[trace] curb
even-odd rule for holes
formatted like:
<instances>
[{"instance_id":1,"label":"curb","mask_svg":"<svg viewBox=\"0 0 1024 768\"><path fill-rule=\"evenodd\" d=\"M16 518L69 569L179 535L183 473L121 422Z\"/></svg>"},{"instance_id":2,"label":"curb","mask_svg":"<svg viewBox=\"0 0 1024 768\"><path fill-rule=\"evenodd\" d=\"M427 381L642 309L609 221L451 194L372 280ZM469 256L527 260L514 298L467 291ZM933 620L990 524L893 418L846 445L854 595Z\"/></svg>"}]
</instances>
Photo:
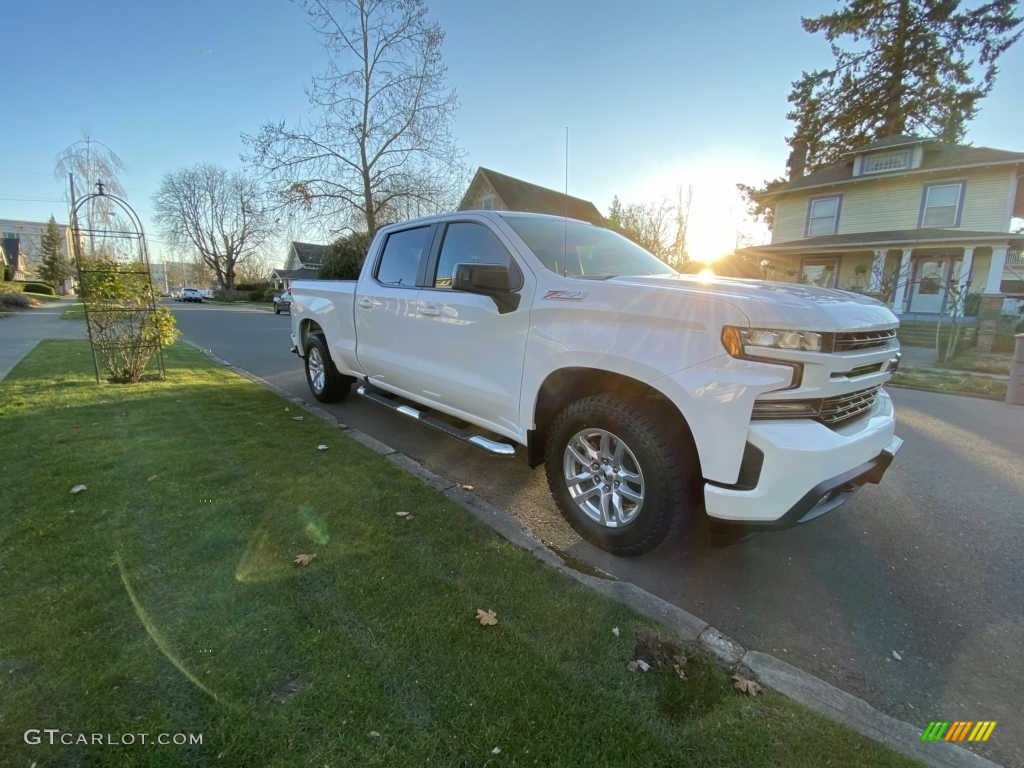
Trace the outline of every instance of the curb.
<instances>
[{"instance_id":1,"label":"curb","mask_svg":"<svg viewBox=\"0 0 1024 768\"><path fill-rule=\"evenodd\" d=\"M631 583L592 576L566 565L562 558L535 537L532 532L506 513L458 484L431 471L415 460L368 434L346 425L328 410L291 395L265 379L232 364L190 342L184 342L241 376L269 390L332 425L340 427L350 437L440 492L513 544L525 550L549 567L587 587L629 607L641 615L667 628L685 640L693 643L728 667L742 666L752 671L762 684L864 736L935 768L1004 768L998 764L950 742L921 742L921 728L882 713L866 702L769 654L747 649L698 617Z\"/></svg>"}]
</instances>

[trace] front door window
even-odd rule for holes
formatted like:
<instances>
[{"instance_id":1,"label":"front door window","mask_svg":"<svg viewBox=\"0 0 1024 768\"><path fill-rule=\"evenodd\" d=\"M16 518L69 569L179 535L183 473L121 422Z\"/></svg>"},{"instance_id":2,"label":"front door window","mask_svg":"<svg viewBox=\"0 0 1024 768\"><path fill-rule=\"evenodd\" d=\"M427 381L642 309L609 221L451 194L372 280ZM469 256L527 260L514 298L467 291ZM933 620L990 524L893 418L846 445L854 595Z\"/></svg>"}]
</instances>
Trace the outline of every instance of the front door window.
<instances>
[{"instance_id":1,"label":"front door window","mask_svg":"<svg viewBox=\"0 0 1024 768\"><path fill-rule=\"evenodd\" d=\"M961 258L948 257L929 257L918 260L915 268L909 312L938 314L944 311L951 300L949 293L950 285L959 278Z\"/></svg>"}]
</instances>

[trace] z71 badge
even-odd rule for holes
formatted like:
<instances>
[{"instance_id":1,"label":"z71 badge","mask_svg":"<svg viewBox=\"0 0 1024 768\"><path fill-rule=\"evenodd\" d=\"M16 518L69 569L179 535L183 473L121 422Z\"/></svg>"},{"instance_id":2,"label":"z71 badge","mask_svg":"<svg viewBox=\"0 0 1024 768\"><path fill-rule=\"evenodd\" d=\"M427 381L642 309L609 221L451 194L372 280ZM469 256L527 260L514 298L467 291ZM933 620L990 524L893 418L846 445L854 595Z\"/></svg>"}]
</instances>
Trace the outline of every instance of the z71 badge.
<instances>
[{"instance_id":1,"label":"z71 badge","mask_svg":"<svg viewBox=\"0 0 1024 768\"><path fill-rule=\"evenodd\" d=\"M545 293L543 299L568 300L581 300L585 298L587 292L580 290L574 290L570 291L566 290L550 290Z\"/></svg>"}]
</instances>

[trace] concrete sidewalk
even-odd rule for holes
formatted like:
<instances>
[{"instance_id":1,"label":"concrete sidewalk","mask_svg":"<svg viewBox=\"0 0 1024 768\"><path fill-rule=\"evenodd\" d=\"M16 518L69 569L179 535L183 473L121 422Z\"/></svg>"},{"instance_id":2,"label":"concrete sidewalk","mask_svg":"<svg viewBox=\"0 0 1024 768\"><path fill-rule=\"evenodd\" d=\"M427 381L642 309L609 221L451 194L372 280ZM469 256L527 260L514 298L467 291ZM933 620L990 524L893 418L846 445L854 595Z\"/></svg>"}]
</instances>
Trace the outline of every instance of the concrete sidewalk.
<instances>
[{"instance_id":1,"label":"concrete sidewalk","mask_svg":"<svg viewBox=\"0 0 1024 768\"><path fill-rule=\"evenodd\" d=\"M72 297L66 297L57 302L49 303L27 310L12 313L4 317L0 317L0 380L6 377L18 362L26 355L43 339L54 338L70 339L87 338L87 334L84 320L62 320L61 315L76 299Z\"/></svg>"}]
</instances>

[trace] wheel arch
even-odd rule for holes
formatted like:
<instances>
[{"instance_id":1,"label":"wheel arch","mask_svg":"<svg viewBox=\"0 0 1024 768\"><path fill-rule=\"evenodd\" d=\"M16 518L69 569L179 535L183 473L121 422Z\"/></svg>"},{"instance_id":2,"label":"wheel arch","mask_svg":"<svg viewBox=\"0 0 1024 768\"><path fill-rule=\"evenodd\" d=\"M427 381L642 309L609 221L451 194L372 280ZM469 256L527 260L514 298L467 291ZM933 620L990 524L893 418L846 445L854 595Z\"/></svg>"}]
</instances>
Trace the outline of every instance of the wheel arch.
<instances>
[{"instance_id":1,"label":"wheel arch","mask_svg":"<svg viewBox=\"0 0 1024 768\"><path fill-rule=\"evenodd\" d=\"M300 356L304 357L306 353L306 345L308 340L311 335L316 334L324 336L323 328L314 320L307 318L301 321L299 327L298 351Z\"/></svg>"},{"instance_id":2,"label":"wheel arch","mask_svg":"<svg viewBox=\"0 0 1024 768\"><path fill-rule=\"evenodd\" d=\"M689 423L673 401L662 392L643 381L618 373L586 367L569 367L554 371L546 377L537 394L534 409L534 428L528 432L527 455L529 466L535 467L544 462L544 448L547 438L547 430L557 413L570 403L581 398L599 394L609 393L631 402L642 401L646 406L655 410L661 423L678 424L680 431L680 438L689 445L690 452L697 464L698 477L701 476L699 455Z\"/></svg>"}]
</instances>

